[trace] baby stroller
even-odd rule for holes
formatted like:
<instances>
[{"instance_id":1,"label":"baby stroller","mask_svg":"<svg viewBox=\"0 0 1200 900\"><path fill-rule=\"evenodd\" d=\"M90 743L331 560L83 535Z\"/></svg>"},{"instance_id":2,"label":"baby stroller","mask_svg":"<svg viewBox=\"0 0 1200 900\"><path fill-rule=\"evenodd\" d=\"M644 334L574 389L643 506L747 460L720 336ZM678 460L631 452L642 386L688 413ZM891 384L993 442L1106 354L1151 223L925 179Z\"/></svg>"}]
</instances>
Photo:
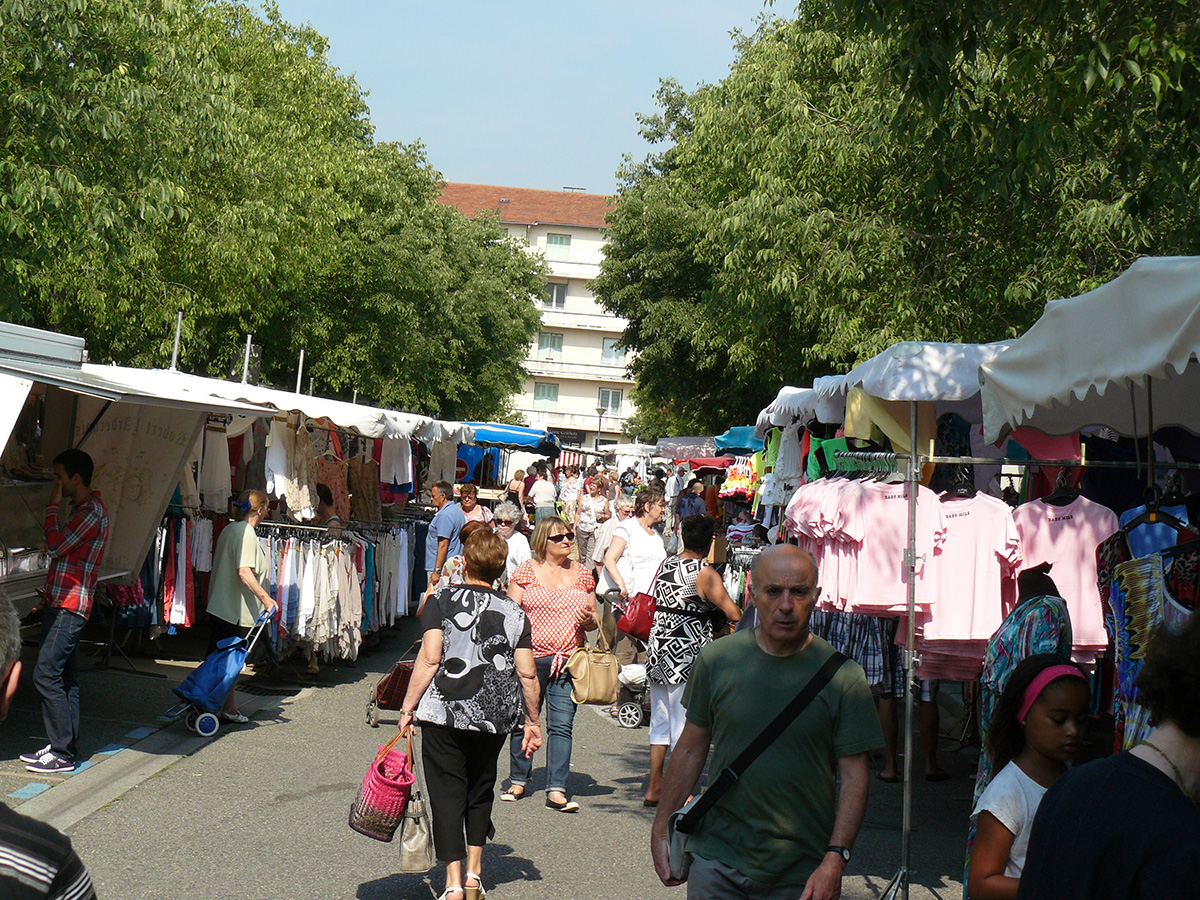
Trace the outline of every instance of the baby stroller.
<instances>
[{"instance_id":1,"label":"baby stroller","mask_svg":"<svg viewBox=\"0 0 1200 900\"><path fill-rule=\"evenodd\" d=\"M186 727L204 737L211 737L219 730L220 722L218 714L238 679L247 658L273 616L265 611L259 615L248 638L229 637L218 642L217 647L173 692L188 705L184 715Z\"/></svg>"},{"instance_id":2,"label":"baby stroller","mask_svg":"<svg viewBox=\"0 0 1200 900\"><path fill-rule=\"evenodd\" d=\"M617 718L619 724L626 728L638 728L649 718L649 698L646 680L646 668L644 664L633 663L621 667L617 678L628 691L629 698L619 704Z\"/></svg>"}]
</instances>

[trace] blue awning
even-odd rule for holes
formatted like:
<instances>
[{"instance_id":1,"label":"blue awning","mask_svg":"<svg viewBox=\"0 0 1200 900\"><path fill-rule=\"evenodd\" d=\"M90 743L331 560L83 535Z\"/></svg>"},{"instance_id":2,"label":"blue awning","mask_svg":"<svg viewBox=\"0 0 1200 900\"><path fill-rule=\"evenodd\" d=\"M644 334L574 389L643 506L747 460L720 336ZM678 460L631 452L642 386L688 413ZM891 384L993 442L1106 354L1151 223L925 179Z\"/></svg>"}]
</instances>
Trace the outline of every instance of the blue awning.
<instances>
[{"instance_id":1,"label":"blue awning","mask_svg":"<svg viewBox=\"0 0 1200 900\"><path fill-rule=\"evenodd\" d=\"M561 444L556 436L551 432L539 429L509 425L472 422L466 424L475 430L475 445L500 447L511 450L523 450L549 457L557 457L562 449Z\"/></svg>"},{"instance_id":2,"label":"blue awning","mask_svg":"<svg viewBox=\"0 0 1200 900\"><path fill-rule=\"evenodd\" d=\"M755 436L755 428L751 426L738 426L729 428L724 434L717 436L714 440L715 446L718 452L730 452L734 451L757 452L764 449L764 441Z\"/></svg>"}]
</instances>

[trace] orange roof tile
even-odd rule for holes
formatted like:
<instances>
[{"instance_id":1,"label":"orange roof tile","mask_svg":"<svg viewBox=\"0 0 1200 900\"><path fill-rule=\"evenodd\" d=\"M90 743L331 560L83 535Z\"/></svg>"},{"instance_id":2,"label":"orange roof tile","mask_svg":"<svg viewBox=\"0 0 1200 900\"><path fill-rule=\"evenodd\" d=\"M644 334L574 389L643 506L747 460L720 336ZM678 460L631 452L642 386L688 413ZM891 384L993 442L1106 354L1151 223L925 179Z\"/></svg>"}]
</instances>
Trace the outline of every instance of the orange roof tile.
<instances>
[{"instance_id":1,"label":"orange roof tile","mask_svg":"<svg viewBox=\"0 0 1200 900\"><path fill-rule=\"evenodd\" d=\"M545 224L599 228L605 227L605 214L613 205L606 196L572 191L556 191L445 182L439 202L457 209L469 217L474 217L482 210L497 212L501 223L512 224Z\"/></svg>"}]
</instances>

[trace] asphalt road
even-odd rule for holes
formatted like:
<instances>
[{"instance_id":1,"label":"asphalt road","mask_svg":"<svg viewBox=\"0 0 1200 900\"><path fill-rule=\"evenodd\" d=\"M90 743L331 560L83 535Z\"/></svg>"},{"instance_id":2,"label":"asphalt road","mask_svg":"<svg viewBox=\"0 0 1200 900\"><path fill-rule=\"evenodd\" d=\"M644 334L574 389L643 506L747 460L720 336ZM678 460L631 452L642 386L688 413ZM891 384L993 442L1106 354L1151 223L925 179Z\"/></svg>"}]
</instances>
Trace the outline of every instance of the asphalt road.
<instances>
[{"instance_id":1,"label":"asphalt road","mask_svg":"<svg viewBox=\"0 0 1200 900\"><path fill-rule=\"evenodd\" d=\"M366 726L364 708L369 686L410 643L398 633L354 670L339 669L331 684L306 688L293 696L246 697L243 709L258 707L249 725L233 728L204 743L176 724L97 764L88 777L98 787L118 776L122 758L127 771L113 799L66 827L104 898L225 898L277 900L292 898L435 898L444 886L440 870L417 877L395 873L396 845L375 842L349 830L346 816L363 774L378 744L392 733L387 722L378 730ZM485 851L484 882L493 898L684 898L684 889L662 887L649 861L648 834L653 811L640 805L648 756L645 728L627 731L589 707L577 715L571 792L584 808L574 817L543 808L540 779L533 781L534 796L517 803L495 803L496 840ZM971 756L946 752L943 764L957 776L948 782L915 786L912 897L960 898L963 842L971 792ZM842 889L844 898L877 898L899 865L901 787L875 783L868 816ZM157 759L167 767L138 782L133 762ZM52 810L54 795L72 787L68 781L30 802Z\"/></svg>"}]
</instances>

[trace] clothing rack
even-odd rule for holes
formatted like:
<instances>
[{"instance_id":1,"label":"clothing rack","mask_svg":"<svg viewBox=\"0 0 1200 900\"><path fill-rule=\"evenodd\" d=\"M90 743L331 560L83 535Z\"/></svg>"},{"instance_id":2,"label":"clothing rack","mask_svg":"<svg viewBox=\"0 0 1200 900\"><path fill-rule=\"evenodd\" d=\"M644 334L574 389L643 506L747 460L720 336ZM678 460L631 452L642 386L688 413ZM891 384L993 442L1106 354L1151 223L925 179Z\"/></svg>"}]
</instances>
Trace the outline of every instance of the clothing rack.
<instances>
[{"instance_id":1,"label":"clothing rack","mask_svg":"<svg viewBox=\"0 0 1200 900\"><path fill-rule=\"evenodd\" d=\"M904 565L907 572L907 631L903 662L905 681L905 711L901 866L883 895L890 900L898 895L908 900L911 871L912 795L912 727L916 679L915 670L921 663L915 648L916 613L915 604L917 555L916 550L917 486L920 482L922 466L926 464L1009 466L1028 469L1041 467L1082 468L1088 467L1146 471L1152 475L1156 468L1192 471L1200 470L1200 463L1172 462L1155 462L1152 457L1146 461L1108 460L1087 461L1085 455L1077 460L1061 460L942 456L892 452L836 450L833 455L837 462L856 460L866 465L871 472L875 466L890 466L892 471L898 471L900 461L908 462L905 481L909 483L908 502L908 531ZM910 402L910 435L918 435L918 403Z\"/></svg>"}]
</instances>

